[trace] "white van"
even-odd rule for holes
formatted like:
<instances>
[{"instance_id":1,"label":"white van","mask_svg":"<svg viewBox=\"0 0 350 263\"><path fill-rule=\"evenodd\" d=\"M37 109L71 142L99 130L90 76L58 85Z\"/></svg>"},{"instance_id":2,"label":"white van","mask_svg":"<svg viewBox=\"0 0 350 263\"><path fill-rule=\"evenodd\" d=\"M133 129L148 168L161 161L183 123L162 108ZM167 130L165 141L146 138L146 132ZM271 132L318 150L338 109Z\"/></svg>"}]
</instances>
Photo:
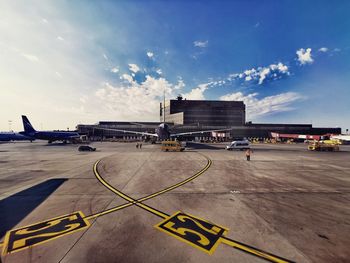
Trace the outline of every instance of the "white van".
<instances>
[{"instance_id":1,"label":"white van","mask_svg":"<svg viewBox=\"0 0 350 263\"><path fill-rule=\"evenodd\" d=\"M229 150L236 150L234 149L241 150L248 149L250 148L249 141L247 140L243 140L241 141L232 141L231 144L226 146L226 149Z\"/></svg>"}]
</instances>

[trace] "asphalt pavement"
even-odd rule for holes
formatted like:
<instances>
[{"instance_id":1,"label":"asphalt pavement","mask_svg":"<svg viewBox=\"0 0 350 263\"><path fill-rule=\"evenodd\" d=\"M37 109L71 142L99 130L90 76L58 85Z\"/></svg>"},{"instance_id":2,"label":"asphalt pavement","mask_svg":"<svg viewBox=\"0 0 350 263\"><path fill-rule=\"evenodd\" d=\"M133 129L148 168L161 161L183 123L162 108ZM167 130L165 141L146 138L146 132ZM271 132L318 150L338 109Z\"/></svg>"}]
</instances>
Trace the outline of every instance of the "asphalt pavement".
<instances>
[{"instance_id":1,"label":"asphalt pavement","mask_svg":"<svg viewBox=\"0 0 350 263\"><path fill-rule=\"evenodd\" d=\"M225 151L225 144L202 144L190 143L184 152L162 152L159 145L143 144L142 149L137 149L134 143L96 142L91 145L97 148L97 152L79 152L76 145L47 144L43 142L0 143L0 236L3 262L213 262L348 262L350 255L350 205L350 146L341 146L341 152L310 152L304 144L279 145L275 144L254 144L250 163L246 159L243 151Z\"/></svg>"}]
</instances>

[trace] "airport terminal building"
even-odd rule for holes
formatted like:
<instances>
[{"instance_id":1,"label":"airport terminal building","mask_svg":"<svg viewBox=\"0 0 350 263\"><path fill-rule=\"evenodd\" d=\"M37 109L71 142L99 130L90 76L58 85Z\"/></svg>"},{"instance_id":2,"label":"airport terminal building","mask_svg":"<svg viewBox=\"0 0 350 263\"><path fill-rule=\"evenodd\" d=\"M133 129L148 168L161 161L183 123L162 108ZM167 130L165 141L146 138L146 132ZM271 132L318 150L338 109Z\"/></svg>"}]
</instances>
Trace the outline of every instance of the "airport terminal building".
<instances>
[{"instance_id":1,"label":"airport terminal building","mask_svg":"<svg viewBox=\"0 0 350 263\"><path fill-rule=\"evenodd\" d=\"M165 108L160 102L160 121L171 123L177 125L191 125L195 124L205 126L241 126L245 124L245 104L241 101L220 101L198 100L184 100L180 97L176 100L171 100L165 103Z\"/></svg>"},{"instance_id":2,"label":"airport terminal building","mask_svg":"<svg viewBox=\"0 0 350 263\"><path fill-rule=\"evenodd\" d=\"M136 122L114 121L101 121L94 125L78 124L77 129L80 134L87 135L89 138L98 140L103 139L120 139L125 140L136 139L140 139L141 135L137 135L121 131L105 130L100 128L114 129L154 133L156 128L165 121L170 127L171 133L180 133L197 131L231 129L228 131L199 133L183 136L182 139L191 140L217 140L224 141L239 137L256 138L271 138L271 132L294 134L302 134L321 135L329 133L336 134L341 134L341 128L335 128L329 127L325 128L319 127L315 128L310 124L266 124L246 122L246 109L245 104L241 101L221 101L199 100L183 100L180 96L175 100L170 100L160 104L160 122Z\"/></svg>"}]
</instances>

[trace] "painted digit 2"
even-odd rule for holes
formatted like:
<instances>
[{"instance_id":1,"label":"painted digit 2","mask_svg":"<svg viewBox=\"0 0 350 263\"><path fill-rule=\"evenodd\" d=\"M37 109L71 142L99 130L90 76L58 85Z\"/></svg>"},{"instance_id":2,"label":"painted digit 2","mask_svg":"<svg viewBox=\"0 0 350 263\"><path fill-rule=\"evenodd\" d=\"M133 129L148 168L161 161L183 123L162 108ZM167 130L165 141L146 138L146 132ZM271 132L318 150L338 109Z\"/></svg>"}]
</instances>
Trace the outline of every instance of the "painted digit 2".
<instances>
[{"instance_id":1,"label":"painted digit 2","mask_svg":"<svg viewBox=\"0 0 350 263\"><path fill-rule=\"evenodd\" d=\"M63 221L59 220L55 220L50 222L49 221L48 225L42 228L33 230L23 229L19 230L14 233L14 235L19 236L30 234L35 234L18 240L16 240L13 244L12 249L15 250L21 247L25 247L27 242L32 239L41 238L48 238L53 237L58 235L62 235L73 230L77 228L81 225L78 223L74 223L65 225L65 229L62 230L57 232L51 232L39 234L35 235L36 234L34 233L39 233L45 230L55 226L61 223ZM68 220L76 220L78 216L74 215L68 218Z\"/></svg>"},{"instance_id":2,"label":"painted digit 2","mask_svg":"<svg viewBox=\"0 0 350 263\"><path fill-rule=\"evenodd\" d=\"M61 236L75 232L83 229L91 225L85 218L84 220L84 214L80 211L67 215L55 218L42 222L32 225L12 230L7 233L5 238L3 254L15 252L21 250L30 246L34 246L43 243Z\"/></svg>"}]
</instances>

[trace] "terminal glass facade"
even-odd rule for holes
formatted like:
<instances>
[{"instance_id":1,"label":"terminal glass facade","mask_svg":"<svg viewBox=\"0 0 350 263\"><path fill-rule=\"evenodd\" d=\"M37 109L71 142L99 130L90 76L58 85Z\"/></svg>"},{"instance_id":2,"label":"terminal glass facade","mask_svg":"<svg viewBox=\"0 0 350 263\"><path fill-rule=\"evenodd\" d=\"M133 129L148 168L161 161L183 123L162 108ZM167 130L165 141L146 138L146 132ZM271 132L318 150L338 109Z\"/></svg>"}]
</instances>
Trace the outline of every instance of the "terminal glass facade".
<instances>
[{"instance_id":1,"label":"terminal glass facade","mask_svg":"<svg viewBox=\"0 0 350 263\"><path fill-rule=\"evenodd\" d=\"M172 122L175 124L179 124L188 125L195 124L199 126L239 126L245 124L245 104L241 101L220 101L198 100L183 100L180 99L176 100L171 100L165 103L165 107L163 107L163 112L165 112L165 122ZM160 120L163 121L164 117L161 110Z\"/></svg>"}]
</instances>

